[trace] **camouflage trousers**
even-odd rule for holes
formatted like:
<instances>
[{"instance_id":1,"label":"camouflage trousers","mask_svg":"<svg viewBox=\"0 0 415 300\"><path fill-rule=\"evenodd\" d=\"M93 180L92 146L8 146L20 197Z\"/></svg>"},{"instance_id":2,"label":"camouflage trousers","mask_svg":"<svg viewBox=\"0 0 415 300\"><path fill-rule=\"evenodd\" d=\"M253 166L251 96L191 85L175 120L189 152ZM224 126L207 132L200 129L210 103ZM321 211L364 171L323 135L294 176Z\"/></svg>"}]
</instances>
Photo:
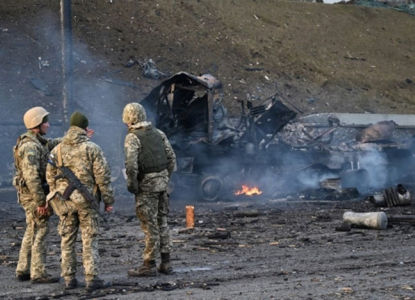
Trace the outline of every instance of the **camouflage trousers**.
<instances>
[{"instance_id":1,"label":"camouflage trousers","mask_svg":"<svg viewBox=\"0 0 415 300\"><path fill-rule=\"evenodd\" d=\"M145 248L143 254L143 258L145 261L150 260L155 260L160 253L171 253L171 243L170 234L167 222L167 216L169 212L169 200L166 192L141 192L136 195L136 214L140 221L140 225L145 235Z\"/></svg>"},{"instance_id":2,"label":"camouflage trousers","mask_svg":"<svg viewBox=\"0 0 415 300\"><path fill-rule=\"evenodd\" d=\"M16 275L21 275L30 274L31 278L34 279L42 277L47 275L46 268L45 269L46 261L47 243L46 239L49 231L49 216L45 217L39 218L36 213L37 206L31 202L21 203L25 211L26 219L26 227L19 254L19 258L16 270Z\"/></svg>"},{"instance_id":3,"label":"camouflage trousers","mask_svg":"<svg viewBox=\"0 0 415 300\"><path fill-rule=\"evenodd\" d=\"M85 276L85 281L92 281L98 274L99 257L98 248L99 220L98 214L94 209L86 208L79 209L72 201L62 201L62 205L65 205L66 213L59 215L60 219L58 227L58 231L61 237L61 275L67 281L75 277L77 269L76 242L79 229L81 230L83 261Z\"/></svg>"}]
</instances>

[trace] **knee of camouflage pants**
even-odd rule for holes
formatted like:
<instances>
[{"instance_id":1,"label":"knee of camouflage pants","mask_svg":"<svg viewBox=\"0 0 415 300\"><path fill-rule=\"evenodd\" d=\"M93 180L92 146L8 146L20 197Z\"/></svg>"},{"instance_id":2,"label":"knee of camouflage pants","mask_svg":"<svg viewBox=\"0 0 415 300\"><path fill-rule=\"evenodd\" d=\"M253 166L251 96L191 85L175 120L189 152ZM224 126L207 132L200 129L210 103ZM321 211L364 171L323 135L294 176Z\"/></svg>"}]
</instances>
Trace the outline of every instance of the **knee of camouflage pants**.
<instances>
[{"instance_id":1,"label":"knee of camouflage pants","mask_svg":"<svg viewBox=\"0 0 415 300\"><path fill-rule=\"evenodd\" d=\"M93 209L89 209L87 210L79 211L78 214L79 215L80 227L82 231L82 235L85 236L90 237L94 237L98 236L99 232L99 217L97 212Z\"/></svg>"}]
</instances>

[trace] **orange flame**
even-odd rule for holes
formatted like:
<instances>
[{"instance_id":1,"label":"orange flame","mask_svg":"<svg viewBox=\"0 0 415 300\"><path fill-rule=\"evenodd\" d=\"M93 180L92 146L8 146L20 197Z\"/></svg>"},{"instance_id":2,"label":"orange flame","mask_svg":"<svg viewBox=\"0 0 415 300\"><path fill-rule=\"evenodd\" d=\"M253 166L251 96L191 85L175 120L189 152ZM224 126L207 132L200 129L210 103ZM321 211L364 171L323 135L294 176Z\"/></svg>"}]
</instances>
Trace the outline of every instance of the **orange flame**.
<instances>
[{"instance_id":1,"label":"orange flame","mask_svg":"<svg viewBox=\"0 0 415 300\"><path fill-rule=\"evenodd\" d=\"M244 194L250 196L254 195L254 194L258 195L262 194L262 190L261 192L257 187L251 188L250 188L246 185L242 185L242 190L236 192L235 195L240 195Z\"/></svg>"}]
</instances>

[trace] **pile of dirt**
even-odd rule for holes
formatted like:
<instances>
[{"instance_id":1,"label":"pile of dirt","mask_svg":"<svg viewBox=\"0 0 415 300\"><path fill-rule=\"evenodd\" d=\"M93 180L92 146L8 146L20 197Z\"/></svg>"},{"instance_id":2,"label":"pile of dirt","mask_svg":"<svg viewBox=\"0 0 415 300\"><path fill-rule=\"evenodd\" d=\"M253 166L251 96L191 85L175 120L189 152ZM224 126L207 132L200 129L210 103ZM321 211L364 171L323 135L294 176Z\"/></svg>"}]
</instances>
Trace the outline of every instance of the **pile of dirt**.
<instances>
[{"instance_id":1,"label":"pile of dirt","mask_svg":"<svg viewBox=\"0 0 415 300\"><path fill-rule=\"evenodd\" d=\"M236 99L246 99L246 93L250 93L254 99L262 100L278 91L282 100L292 103L306 114L316 112L333 112L414 113L415 76L413 72L415 60L414 16L394 10L350 5L276 1L223 1L219 0L199 1L94 1L74 0L72 4L74 39L75 108L92 109L97 102L107 110L118 113L126 102L140 100L159 81L143 78L139 65L128 68L124 67L131 57L144 61L151 58L155 61L159 70L167 74L183 71L196 74L209 72L224 83L225 103L232 113L240 112ZM0 97L9 103L23 103L27 100L59 109L61 100L60 14L58 1L45 0L27 1L17 0L12 2L3 1L0 5L0 31L2 50L0 54L1 72ZM29 78L39 78L48 86L50 93L34 90ZM90 105L91 97L83 96L85 82L89 82L96 100ZM115 87L111 84L103 85L103 78L123 83L128 82L130 86ZM108 97L108 90L120 90ZM47 60L49 67L40 65Z\"/></svg>"}]
</instances>

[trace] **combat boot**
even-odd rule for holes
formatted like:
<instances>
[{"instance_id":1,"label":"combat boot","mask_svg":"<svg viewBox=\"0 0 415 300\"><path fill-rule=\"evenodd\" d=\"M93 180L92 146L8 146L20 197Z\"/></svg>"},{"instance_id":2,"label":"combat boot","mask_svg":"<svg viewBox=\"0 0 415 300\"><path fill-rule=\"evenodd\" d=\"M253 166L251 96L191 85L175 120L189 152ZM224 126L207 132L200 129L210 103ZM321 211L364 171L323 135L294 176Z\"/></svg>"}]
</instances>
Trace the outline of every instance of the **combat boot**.
<instances>
[{"instance_id":1,"label":"combat boot","mask_svg":"<svg viewBox=\"0 0 415 300\"><path fill-rule=\"evenodd\" d=\"M16 279L19 281L26 281L30 280L30 274L23 274L21 273L16 275Z\"/></svg>"},{"instance_id":2,"label":"combat boot","mask_svg":"<svg viewBox=\"0 0 415 300\"><path fill-rule=\"evenodd\" d=\"M158 270L160 273L167 274L172 274L173 272L173 271L170 260L170 253L161 253L161 262L158 268Z\"/></svg>"},{"instance_id":3,"label":"combat boot","mask_svg":"<svg viewBox=\"0 0 415 300\"><path fill-rule=\"evenodd\" d=\"M50 275L47 274L47 275L40 277L32 279L31 280L31 284L46 284L55 283L59 282L60 277L54 277Z\"/></svg>"},{"instance_id":4,"label":"combat boot","mask_svg":"<svg viewBox=\"0 0 415 300\"><path fill-rule=\"evenodd\" d=\"M76 278L65 278L65 290L69 290L74 289L78 286L78 282Z\"/></svg>"},{"instance_id":5,"label":"combat boot","mask_svg":"<svg viewBox=\"0 0 415 300\"><path fill-rule=\"evenodd\" d=\"M110 282L106 282L101 279L97 276L95 276L93 280L89 281L86 281L86 291L89 292L100 289L104 289L109 287L113 284Z\"/></svg>"},{"instance_id":6,"label":"combat boot","mask_svg":"<svg viewBox=\"0 0 415 300\"><path fill-rule=\"evenodd\" d=\"M150 260L148 261L144 261L143 265L137 269L131 269L128 271L128 275L131 277L152 277L157 276L157 269L156 265L155 260Z\"/></svg>"}]
</instances>

